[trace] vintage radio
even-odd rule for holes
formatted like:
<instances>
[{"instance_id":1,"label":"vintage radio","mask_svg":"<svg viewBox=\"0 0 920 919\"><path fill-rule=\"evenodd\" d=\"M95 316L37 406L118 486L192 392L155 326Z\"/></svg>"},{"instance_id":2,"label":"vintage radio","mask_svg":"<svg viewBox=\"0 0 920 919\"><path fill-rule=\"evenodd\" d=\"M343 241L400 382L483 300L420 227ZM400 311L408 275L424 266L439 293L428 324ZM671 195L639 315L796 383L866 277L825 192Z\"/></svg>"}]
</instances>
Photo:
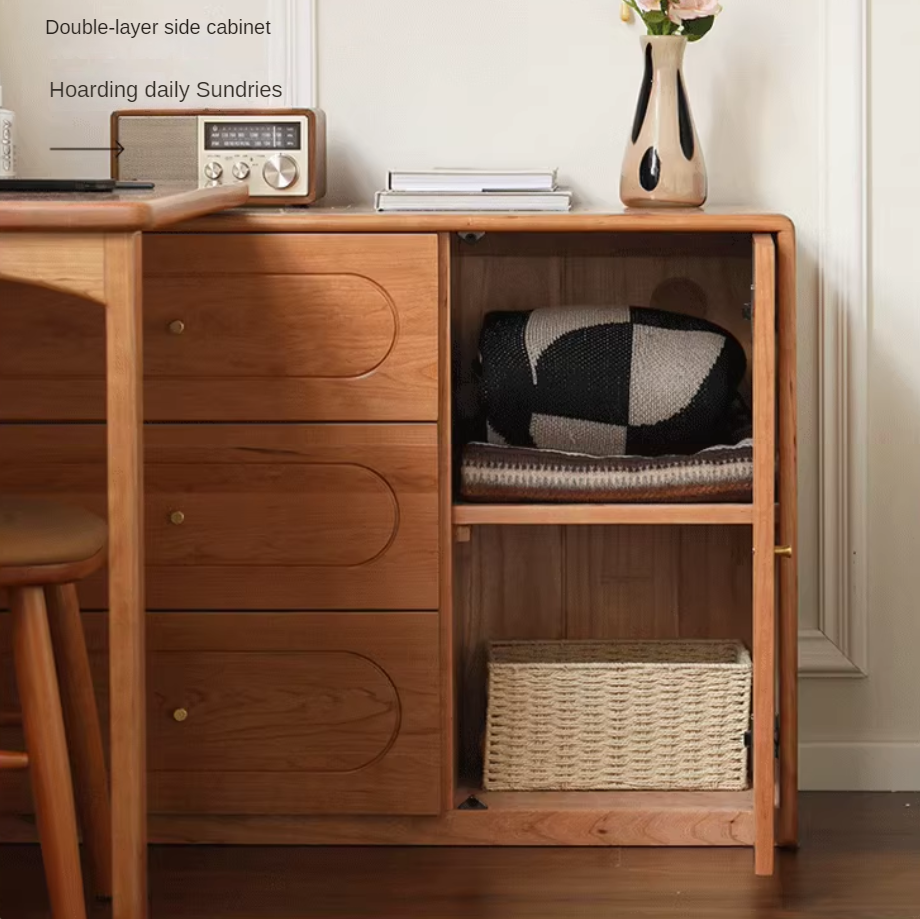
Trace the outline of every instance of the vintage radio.
<instances>
[{"instance_id":1,"label":"vintage radio","mask_svg":"<svg viewBox=\"0 0 920 919\"><path fill-rule=\"evenodd\" d=\"M323 112L314 109L240 110L126 110L112 113L112 178L124 180L148 180L160 183L182 183L206 187L224 184L248 183L251 191L250 205L309 205L325 194L325 118Z\"/></svg>"}]
</instances>

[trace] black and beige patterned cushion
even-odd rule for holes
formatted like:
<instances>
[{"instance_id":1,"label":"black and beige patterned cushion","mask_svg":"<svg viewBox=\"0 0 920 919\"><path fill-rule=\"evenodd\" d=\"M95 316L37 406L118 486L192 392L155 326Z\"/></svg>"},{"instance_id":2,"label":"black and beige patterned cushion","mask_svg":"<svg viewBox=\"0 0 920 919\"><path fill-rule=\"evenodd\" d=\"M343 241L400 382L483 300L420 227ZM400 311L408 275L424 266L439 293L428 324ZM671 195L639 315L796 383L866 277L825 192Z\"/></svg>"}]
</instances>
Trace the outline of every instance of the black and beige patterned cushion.
<instances>
[{"instance_id":1,"label":"black and beige patterned cushion","mask_svg":"<svg viewBox=\"0 0 920 919\"><path fill-rule=\"evenodd\" d=\"M710 322L692 316L644 308L612 307L543 308L532 312L498 312L486 316L480 339L481 391L489 443L604 456L689 454L727 440L732 407L747 366L743 347L730 333Z\"/></svg>"}]
</instances>

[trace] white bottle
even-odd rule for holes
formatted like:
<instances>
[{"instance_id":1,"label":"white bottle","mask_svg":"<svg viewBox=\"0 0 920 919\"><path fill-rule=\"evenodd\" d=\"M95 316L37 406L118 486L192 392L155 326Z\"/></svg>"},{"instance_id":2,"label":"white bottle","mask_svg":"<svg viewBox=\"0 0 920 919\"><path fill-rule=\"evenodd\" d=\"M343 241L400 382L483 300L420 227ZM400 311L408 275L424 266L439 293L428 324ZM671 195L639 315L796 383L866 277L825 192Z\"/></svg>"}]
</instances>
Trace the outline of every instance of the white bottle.
<instances>
[{"instance_id":1,"label":"white bottle","mask_svg":"<svg viewBox=\"0 0 920 919\"><path fill-rule=\"evenodd\" d=\"M16 149L15 126L15 116L13 112L3 108L2 85L0 85L0 180L7 178L16 178Z\"/></svg>"}]
</instances>

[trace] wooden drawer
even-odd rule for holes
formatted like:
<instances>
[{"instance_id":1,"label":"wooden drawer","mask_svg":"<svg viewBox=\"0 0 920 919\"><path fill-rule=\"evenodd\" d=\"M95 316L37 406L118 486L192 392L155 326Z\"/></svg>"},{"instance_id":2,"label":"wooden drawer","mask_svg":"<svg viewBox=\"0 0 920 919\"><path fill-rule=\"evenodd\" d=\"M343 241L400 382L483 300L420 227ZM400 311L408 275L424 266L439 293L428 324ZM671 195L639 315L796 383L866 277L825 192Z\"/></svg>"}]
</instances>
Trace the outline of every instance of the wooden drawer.
<instances>
[{"instance_id":1,"label":"wooden drawer","mask_svg":"<svg viewBox=\"0 0 920 919\"><path fill-rule=\"evenodd\" d=\"M145 236L144 255L145 412L149 421L435 421L438 416L438 248L436 235L182 235ZM104 322L101 308L62 294L0 282L0 301L14 306L0 311L0 420L102 420L104 416Z\"/></svg>"},{"instance_id":2,"label":"wooden drawer","mask_svg":"<svg viewBox=\"0 0 920 919\"><path fill-rule=\"evenodd\" d=\"M148 425L145 431L146 478L147 604L150 609L250 610L259 609L437 609L438 604L438 457L436 425ZM105 431L101 425L36 426L0 425L0 491L52 496L105 513ZM108 605L104 572L80 585L84 609L103 609Z\"/></svg>"},{"instance_id":3,"label":"wooden drawer","mask_svg":"<svg viewBox=\"0 0 920 919\"><path fill-rule=\"evenodd\" d=\"M148 778L151 812L165 814L433 814L438 812L440 771L438 618L436 613L363 613L199 614L150 614L148 633ZM85 618L102 714L107 712L106 615L89 613ZM0 777L0 813L29 813L32 809L26 776L6 774ZM7 616L0 616L0 695L8 708L14 695ZM22 737L13 730L3 732L4 744L15 747Z\"/></svg>"}]
</instances>

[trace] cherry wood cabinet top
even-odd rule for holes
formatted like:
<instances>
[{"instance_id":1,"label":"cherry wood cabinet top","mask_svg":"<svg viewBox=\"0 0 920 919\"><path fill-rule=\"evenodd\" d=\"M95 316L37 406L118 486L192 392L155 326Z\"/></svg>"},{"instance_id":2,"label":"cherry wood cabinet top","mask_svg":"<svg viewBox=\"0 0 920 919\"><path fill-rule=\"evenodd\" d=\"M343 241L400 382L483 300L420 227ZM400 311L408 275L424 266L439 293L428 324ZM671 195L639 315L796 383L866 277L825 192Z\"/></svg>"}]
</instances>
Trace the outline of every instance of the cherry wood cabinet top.
<instances>
[{"instance_id":1,"label":"cherry wood cabinet top","mask_svg":"<svg viewBox=\"0 0 920 919\"><path fill-rule=\"evenodd\" d=\"M699 209L579 209L562 213L379 213L370 208L353 206L338 208L313 207L305 208L247 208L169 227L184 232L280 232L295 233L318 232L326 233L419 232L658 232L775 233L793 230L792 222L783 215L737 207L710 207Z\"/></svg>"},{"instance_id":2,"label":"cherry wood cabinet top","mask_svg":"<svg viewBox=\"0 0 920 919\"><path fill-rule=\"evenodd\" d=\"M240 185L202 189L165 185L149 191L118 191L111 193L43 193L37 194L15 193L0 193L0 232L32 231L111 232L149 231L242 205L249 199L248 186Z\"/></svg>"},{"instance_id":3,"label":"cherry wood cabinet top","mask_svg":"<svg viewBox=\"0 0 920 919\"><path fill-rule=\"evenodd\" d=\"M770 233L793 230L790 219L780 214L740 207L710 207L699 209L576 209L567 213L379 213L368 207L245 208L249 190L243 185L196 189L165 185L150 191L126 191L98 194L0 194L0 231L125 231L180 230L184 232L326 232L631 232Z\"/></svg>"}]
</instances>

